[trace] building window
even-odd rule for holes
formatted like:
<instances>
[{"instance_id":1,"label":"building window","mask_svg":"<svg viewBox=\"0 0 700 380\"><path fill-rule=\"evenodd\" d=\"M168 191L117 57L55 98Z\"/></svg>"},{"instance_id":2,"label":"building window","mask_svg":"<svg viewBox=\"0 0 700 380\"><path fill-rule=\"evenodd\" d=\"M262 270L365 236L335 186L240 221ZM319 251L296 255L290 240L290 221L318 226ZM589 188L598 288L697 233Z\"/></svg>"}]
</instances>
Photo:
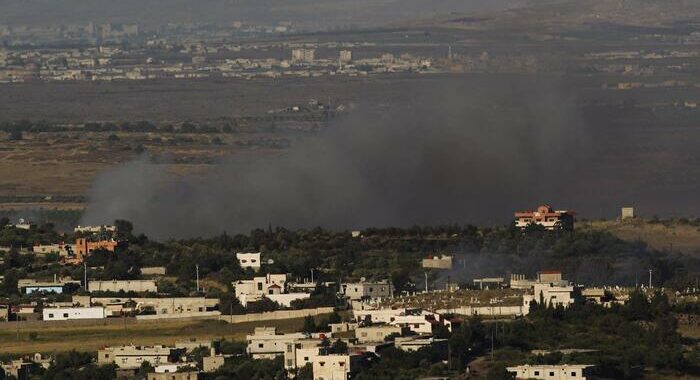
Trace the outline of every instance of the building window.
<instances>
[{"instance_id":1,"label":"building window","mask_svg":"<svg viewBox=\"0 0 700 380\"><path fill-rule=\"evenodd\" d=\"M554 375L554 372L549 372L549 376L552 377L554 377L555 373Z\"/></svg>"},{"instance_id":2,"label":"building window","mask_svg":"<svg viewBox=\"0 0 700 380\"><path fill-rule=\"evenodd\" d=\"M539 371L534 371L534 376L539 376Z\"/></svg>"},{"instance_id":3,"label":"building window","mask_svg":"<svg viewBox=\"0 0 700 380\"><path fill-rule=\"evenodd\" d=\"M49 318L54 318L54 314L50 313L49 315L48 313Z\"/></svg>"},{"instance_id":4,"label":"building window","mask_svg":"<svg viewBox=\"0 0 700 380\"><path fill-rule=\"evenodd\" d=\"M258 291L262 291L262 283L258 283L257 285L258 289Z\"/></svg>"},{"instance_id":5,"label":"building window","mask_svg":"<svg viewBox=\"0 0 700 380\"><path fill-rule=\"evenodd\" d=\"M291 359L287 359L287 367L292 367L293 365L293 360Z\"/></svg>"},{"instance_id":6,"label":"building window","mask_svg":"<svg viewBox=\"0 0 700 380\"><path fill-rule=\"evenodd\" d=\"M68 318L69 317L68 313L64 313L63 316L64 318Z\"/></svg>"},{"instance_id":7,"label":"building window","mask_svg":"<svg viewBox=\"0 0 700 380\"><path fill-rule=\"evenodd\" d=\"M576 377L577 375L577 373L575 372L571 372L571 377Z\"/></svg>"},{"instance_id":8,"label":"building window","mask_svg":"<svg viewBox=\"0 0 700 380\"><path fill-rule=\"evenodd\" d=\"M264 344L263 343L259 343L258 346L258 348L263 348L264 346Z\"/></svg>"},{"instance_id":9,"label":"building window","mask_svg":"<svg viewBox=\"0 0 700 380\"><path fill-rule=\"evenodd\" d=\"M304 356L303 361L308 362L309 361L309 357L305 357Z\"/></svg>"}]
</instances>

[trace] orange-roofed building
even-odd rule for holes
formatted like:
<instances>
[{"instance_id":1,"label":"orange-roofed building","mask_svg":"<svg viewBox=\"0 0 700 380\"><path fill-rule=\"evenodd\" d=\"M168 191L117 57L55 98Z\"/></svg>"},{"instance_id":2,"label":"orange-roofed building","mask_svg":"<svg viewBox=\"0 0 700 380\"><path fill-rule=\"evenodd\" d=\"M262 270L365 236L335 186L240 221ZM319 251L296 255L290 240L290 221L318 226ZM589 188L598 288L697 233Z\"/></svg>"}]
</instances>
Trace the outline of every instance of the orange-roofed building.
<instances>
[{"instance_id":1,"label":"orange-roofed building","mask_svg":"<svg viewBox=\"0 0 700 380\"><path fill-rule=\"evenodd\" d=\"M519 211L515 213L515 226L518 228L523 229L531 224L541 225L548 230L573 230L575 212L568 210L553 210L549 205L540 205L536 211Z\"/></svg>"},{"instance_id":2,"label":"orange-roofed building","mask_svg":"<svg viewBox=\"0 0 700 380\"><path fill-rule=\"evenodd\" d=\"M77 238L71 255L63 257L63 262L66 264L82 264L84 260L85 256L96 250L106 250L112 252L114 252L118 244L116 240L108 240L90 241L85 238Z\"/></svg>"}]
</instances>

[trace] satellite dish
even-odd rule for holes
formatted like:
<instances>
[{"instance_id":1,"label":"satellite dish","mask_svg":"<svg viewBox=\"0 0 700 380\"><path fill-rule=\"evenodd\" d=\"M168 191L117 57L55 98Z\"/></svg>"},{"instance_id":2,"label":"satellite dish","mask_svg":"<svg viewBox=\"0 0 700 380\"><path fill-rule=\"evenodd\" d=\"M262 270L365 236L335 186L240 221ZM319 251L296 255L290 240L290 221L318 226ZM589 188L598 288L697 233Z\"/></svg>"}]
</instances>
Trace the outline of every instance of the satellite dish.
<instances>
[{"instance_id":1,"label":"satellite dish","mask_svg":"<svg viewBox=\"0 0 700 380\"><path fill-rule=\"evenodd\" d=\"M270 265L274 264L274 260L272 259L268 259L267 262L268 265Z\"/></svg>"}]
</instances>

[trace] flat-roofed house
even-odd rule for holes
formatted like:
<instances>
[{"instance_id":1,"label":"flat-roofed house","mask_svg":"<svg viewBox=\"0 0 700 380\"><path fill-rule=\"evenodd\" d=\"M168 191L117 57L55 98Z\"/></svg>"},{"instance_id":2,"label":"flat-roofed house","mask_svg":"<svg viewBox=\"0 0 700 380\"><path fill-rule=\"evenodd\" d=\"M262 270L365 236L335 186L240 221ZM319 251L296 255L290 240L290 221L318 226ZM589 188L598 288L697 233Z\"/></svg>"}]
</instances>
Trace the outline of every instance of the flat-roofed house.
<instances>
[{"instance_id":1,"label":"flat-roofed house","mask_svg":"<svg viewBox=\"0 0 700 380\"><path fill-rule=\"evenodd\" d=\"M515 375L515 379L520 380L528 380L532 379L541 380L582 380L591 379L591 373L594 366L590 365L565 365L523 365L515 367L508 367L507 371Z\"/></svg>"}]
</instances>

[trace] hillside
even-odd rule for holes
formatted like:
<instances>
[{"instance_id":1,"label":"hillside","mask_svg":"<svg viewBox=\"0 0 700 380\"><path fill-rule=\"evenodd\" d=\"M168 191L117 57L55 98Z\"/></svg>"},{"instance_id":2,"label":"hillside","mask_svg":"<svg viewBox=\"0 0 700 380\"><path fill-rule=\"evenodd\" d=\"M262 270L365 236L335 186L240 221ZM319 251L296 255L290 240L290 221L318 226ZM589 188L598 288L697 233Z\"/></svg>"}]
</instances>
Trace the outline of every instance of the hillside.
<instances>
[{"instance_id":1,"label":"hillside","mask_svg":"<svg viewBox=\"0 0 700 380\"><path fill-rule=\"evenodd\" d=\"M658 250L670 250L687 254L691 254L700 255L700 227L696 222L683 219L661 221L638 219L630 222L608 221L598 221L579 223L578 228L583 230L588 229L599 229L607 231L624 240L629 241L635 241L639 240L648 244L650 248Z\"/></svg>"},{"instance_id":2,"label":"hillside","mask_svg":"<svg viewBox=\"0 0 700 380\"><path fill-rule=\"evenodd\" d=\"M601 26L621 26L645 28L651 29L657 27L666 28L684 25L697 27L697 18L700 14L700 5L697 1L679 0L578 0L554 3L550 2L539 2L530 6L514 8L503 11L474 13L469 15L451 16L442 20L444 26L455 28L513 30L519 30L531 33L535 31L560 31L582 29L594 29Z\"/></svg>"}]
</instances>

